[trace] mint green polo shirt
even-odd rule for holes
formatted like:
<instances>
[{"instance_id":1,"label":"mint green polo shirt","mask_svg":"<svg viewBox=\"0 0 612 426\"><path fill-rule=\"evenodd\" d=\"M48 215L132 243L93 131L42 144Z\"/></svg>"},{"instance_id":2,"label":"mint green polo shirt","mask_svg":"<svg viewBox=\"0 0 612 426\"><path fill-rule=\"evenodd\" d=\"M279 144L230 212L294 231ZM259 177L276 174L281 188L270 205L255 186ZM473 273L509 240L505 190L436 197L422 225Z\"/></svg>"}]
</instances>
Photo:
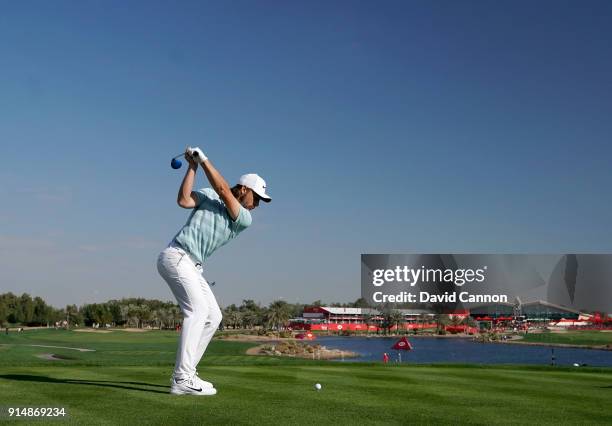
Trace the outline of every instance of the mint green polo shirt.
<instances>
[{"instance_id":1,"label":"mint green polo shirt","mask_svg":"<svg viewBox=\"0 0 612 426\"><path fill-rule=\"evenodd\" d=\"M252 220L250 212L241 205L238 217L235 221L231 218L225 204L212 188L205 188L194 192L197 197L196 207L192 211L186 223L174 238L187 252L202 263L215 251L234 238L251 224Z\"/></svg>"}]
</instances>

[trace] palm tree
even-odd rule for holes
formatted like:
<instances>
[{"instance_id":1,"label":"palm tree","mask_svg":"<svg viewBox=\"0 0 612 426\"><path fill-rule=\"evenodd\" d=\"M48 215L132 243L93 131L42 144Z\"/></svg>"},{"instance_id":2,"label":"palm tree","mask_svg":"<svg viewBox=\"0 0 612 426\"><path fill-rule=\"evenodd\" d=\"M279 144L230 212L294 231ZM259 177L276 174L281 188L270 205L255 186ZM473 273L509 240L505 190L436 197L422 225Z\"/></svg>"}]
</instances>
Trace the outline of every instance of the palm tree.
<instances>
[{"instance_id":1,"label":"palm tree","mask_svg":"<svg viewBox=\"0 0 612 426\"><path fill-rule=\"evenodd\" d=\"M404 322L404 316L400 311L396 310L391 310L390 315L389 321L391 324L396 326L396 331L399 335L399 331L400 325L403 326Z\"/></svg>"},{"instance_id":2,"label":"palm tree","mask_svg":"<svg viewBox=\"0 0 612 426\"><path fill-rule=\"evenodd\" d=\"M457 315L453 315L450 319L450 324L453 326L460 326L463 320Z\"/></svg>"},{"instance_id":3,"label":"palm tree","mask_svg":"<svg viewBox=\"0 0 612 426\"><path fill-rule=\"evenodd\" d=\"M177 324L181 322L182 316L181 309L177 306L175 305L170 308L170 316L172 320L172 328L175 328Z\"/></svg>"},{"instance_id":4,"label":"palm tree","mask_svg":"<svg viewBox=\"0 0 612 426\"><path fill-rule=\"evenodd\" d=\"M151 318L153 322L154 327L157 328L161 329L163 327L163 323L162 312L161 313L162 308L158 308L151 311Z\"/></svg>"},{"instance_id":5,"label":"palm tree","mask_svg":"<svg viewBox=\"0 0 612 426\"><path fill-rule=\"evenodd\" d=\"M268 309L266 317L266 325L271 328L275 328L280 331L286 324L290 318L290 313L288 307L287 302L279 300L271 303Z\"/></svg>"},{"instance_id":6,"label":"palm tree","mask_svg":"<svg viewBox=\"0 0 612 426\"><path fill-rule=\"evenodd\" d=\"M473 327L477 327L477 323L472 317L468 315L463 319L462 323L468 327L472 328ZM467 333L467 329L466 327L466 331Z\"/></svg>"},{"instance_id":7,"label":"palm tree","mask_svg":"<svg viewBox=\"0 0 612 426\"><path fill-rule=\"evenodd\" d=\"M100 319L102 324L105 326L108 324L112 323L112 321L113 317L111 312L105 307L101 311L101 315Z\"/></svg>"},{"instance_id":8,"label":"palm tree","mask_svg":"<svg viewBox=\"0 0 612 426\"><path fill-rule=\"evenodd\" d=\"M435 316L437 331L439 334L443 334L443 330L445 330L445 326L449 323L449 316L444 314L436 314Z\"/></svg>"},{"instance_id":9,"label":"palm tree","mask_svg":"<svg viewBox=\"0 0 612 426\"><path fill-rule=\"evenodd\" d=\"M133 304L129 304L128 307L128 327L132 322L134 323L136 328L140 328L140 307L137 305Z\"/></svg>"},{"instance_id":10,"label":"palm tree","mask_svg":"<svg viewBox=\"0 0 612 426\"><path fill-rule=\"evenodd\" d=\"M152 313L148 305L140 305L140 307L139 311L140 317L141 327L144 327L144 323L148 324L152 317Z\"/></svg>"},{"instance_id":11,"label":"palm tree","mask_svg":"<svg viewBox=\"0 0 612 426\"><path fill-rule=\"evenodd\" d=\"M258 317L257 313L251 310L246 310L248 311L243 312L242 320L242 324L244 328L248 329L252 329L254 326L258 321Z\"/></svg>"},{"instance_id":12,"label":"palm tree","mask_svg":"<svg viewBox=\"0 0 612 426\"><path fill-rule=\"evenodd\" d=\"M391 318L391 314L389 310L386 310L381 313L382 320L381 323L381 327L384 331L385 335L389 334L390 330L390 328L392 325Z\"/></svg>"},{"instance_id":13,"label":"palm tree","mask_svg":"<svg viewBox=\"0 0 612 426\"><path fill-rule=\"evenodd\" d=\"M234 329L237 329L242 321L243 316L241 312L236 310L231 310L226 314L225 318L225 322Z\"/></svg>"},{"instance_id":14,"label":"palm tree","mask_svg":"<svg viewBox=\"0 0 612 426\"><path fill-rule=\"evenodd\" d=\"M155 312L154 317L157 318L159 327L160 330L166 328L169 319L168 310L164 307L162 306L155 310Z\"/></svg>"},{"instance_id":15,"label":"palm tree","mask_svg":"<svg viewBox=\"0 0 612 426\"><path fill-rule=\"evenodd\" d=\"M449 316L449 320L450 324L453 328L453 334L457 333L457 328L460 327L463 321L463 320L460 316L456 315L451 315L453 316ZM463 331L465 332L465 328Z\"/></svg>"},{"instance_id":16,"label":"palm tree","mask_svg":"<svg viewBox=\"0 0 612 426\"><path fill-rule=\"evenodd\" d=\"M367 312L362 314L363 321L366 326L366 335L369 335L369 326L372 324L373 320L373 316L371 313Z\"/></svg>"},{"instance_id":17,"label":"palm tree","mask_svg":"<svg viewBox=\"0 0 612 426\"><path fill-rule=\"evenodd\" d=\"M120 308L120 312L122 320L124 323L129 325L129 309L130 311L129 305L122 304Z\"/></svg>"},{"instance_id":18,"label":"palm tree","mask_svg":"<svg viewBox=\"0 0 612 426\"><path fill-rule=\"evenodd\" d=\"M417 324L420 324L421 325L420 330L422 332L424 327L427 323L429 319L429 315L423 313L419 315L417 319Z\"/></svg>"}]
</instances>

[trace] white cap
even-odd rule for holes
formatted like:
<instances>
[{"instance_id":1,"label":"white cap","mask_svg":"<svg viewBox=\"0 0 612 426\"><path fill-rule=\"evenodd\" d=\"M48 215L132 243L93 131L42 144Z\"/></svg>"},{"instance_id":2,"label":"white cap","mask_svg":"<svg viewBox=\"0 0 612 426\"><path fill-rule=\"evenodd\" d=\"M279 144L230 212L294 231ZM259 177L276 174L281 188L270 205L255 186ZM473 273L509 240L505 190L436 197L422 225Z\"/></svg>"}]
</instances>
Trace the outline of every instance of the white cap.
<instances>
[{"instance_id":1,"label":"white cap","mask_svg":"<svg viewBox=\"0 0 612 426\"><path fill-rule=\"evenodd\" d=\"M239 184L247 187L254 191L262 200L266 202L270 202L271 198L266 192L266 184L265 180L258 175L253 173L247 174L241 176L239 180Z\"/></svg>"}]
</instances>

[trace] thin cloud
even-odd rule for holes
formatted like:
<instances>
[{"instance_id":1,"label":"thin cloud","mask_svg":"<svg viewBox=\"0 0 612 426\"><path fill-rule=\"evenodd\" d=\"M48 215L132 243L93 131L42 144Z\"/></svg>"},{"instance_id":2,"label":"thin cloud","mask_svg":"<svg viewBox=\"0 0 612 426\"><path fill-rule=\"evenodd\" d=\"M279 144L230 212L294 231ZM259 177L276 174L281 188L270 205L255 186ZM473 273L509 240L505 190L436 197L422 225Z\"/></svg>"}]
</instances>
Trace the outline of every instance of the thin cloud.
<instances>
[{"instance_id":1,"label":"thin cloud","mask_svg":"<svg viewBox=\"0 0 612 426\"><path fill-rule=\"evenodd\" d=\"M83 252L98 252L110 250L116 250L119 248L133 250L148 250L161 247L159 241L153 241L138 237L134 237L116 241L97 244L86 244L78 246L78 249Z\"/></svg>"},{"instance_id":2,"label":"thin cloud","mask_svg":"<svg viewBox=\"0 0 612 426\"><path fill-rule=\"evenodd\" d=\"M82 245L78 247L80 251L85 252L97 252L102 250L103 249L99 246L93 245Z\"/></svg>"},{"instance_id":3,"label":"thin cloud","mask_svg":"<svg viewBox=\"0 0 612 426\"><path fill-rule=\"evenodd\" d=\"M0 235L0 250L5 251L19 251L23 250L28 251L38 252L42 250L46 251L55 248L56 246L55 242L50 239L7 235Z\"/></svg>"},{"instance_id":4,"label":"thin cloud","mask_svg":"<svg viewBox=\"0 0 612 426\"><path fill-rule=\"evenodd\" d=\"M68 202L72 200L74 191L71 188L62 186L63 187L40 187L20 188L15 190L16 195L32 197L36 200L44 202L54 202L59 203L64 202Z\"/></svg>"}]
</instances>

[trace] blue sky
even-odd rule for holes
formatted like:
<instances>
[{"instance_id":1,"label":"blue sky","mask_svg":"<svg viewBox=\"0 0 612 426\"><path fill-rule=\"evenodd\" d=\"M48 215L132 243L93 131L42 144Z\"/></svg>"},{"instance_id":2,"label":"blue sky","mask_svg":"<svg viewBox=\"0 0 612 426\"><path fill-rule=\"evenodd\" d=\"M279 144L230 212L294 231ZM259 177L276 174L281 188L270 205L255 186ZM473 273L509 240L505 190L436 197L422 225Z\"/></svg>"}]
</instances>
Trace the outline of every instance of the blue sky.
<instances>
[{"instance_id":1,"label":"blue sky","mask_svg":"<svg viewBox=\"0 0 612 426\"><path fill-rule=\"evenodd\" d=\"M527 253L610 252L612 248L610 177L612 94L612 3L603 1L466 2L250 1L214 2L29 1L5 3L0 18L0 138L2 158L0 197L0 290L41 295L56 306L134 296L171 300L172 296L155 269L156 256L185 221L188 213L174 203L184 169L173 171L168 162L188 145L199 145L231 184L246 171L262 174L275 201L256 210L252 227L209 259L206 276L218 282L215 291L222 306L250 298L265 303L278 298L292 302L351 301L359 297L360 253L447 252ZM197 186L207 186L202 173Z\"/></svg>"}]
</instances>

